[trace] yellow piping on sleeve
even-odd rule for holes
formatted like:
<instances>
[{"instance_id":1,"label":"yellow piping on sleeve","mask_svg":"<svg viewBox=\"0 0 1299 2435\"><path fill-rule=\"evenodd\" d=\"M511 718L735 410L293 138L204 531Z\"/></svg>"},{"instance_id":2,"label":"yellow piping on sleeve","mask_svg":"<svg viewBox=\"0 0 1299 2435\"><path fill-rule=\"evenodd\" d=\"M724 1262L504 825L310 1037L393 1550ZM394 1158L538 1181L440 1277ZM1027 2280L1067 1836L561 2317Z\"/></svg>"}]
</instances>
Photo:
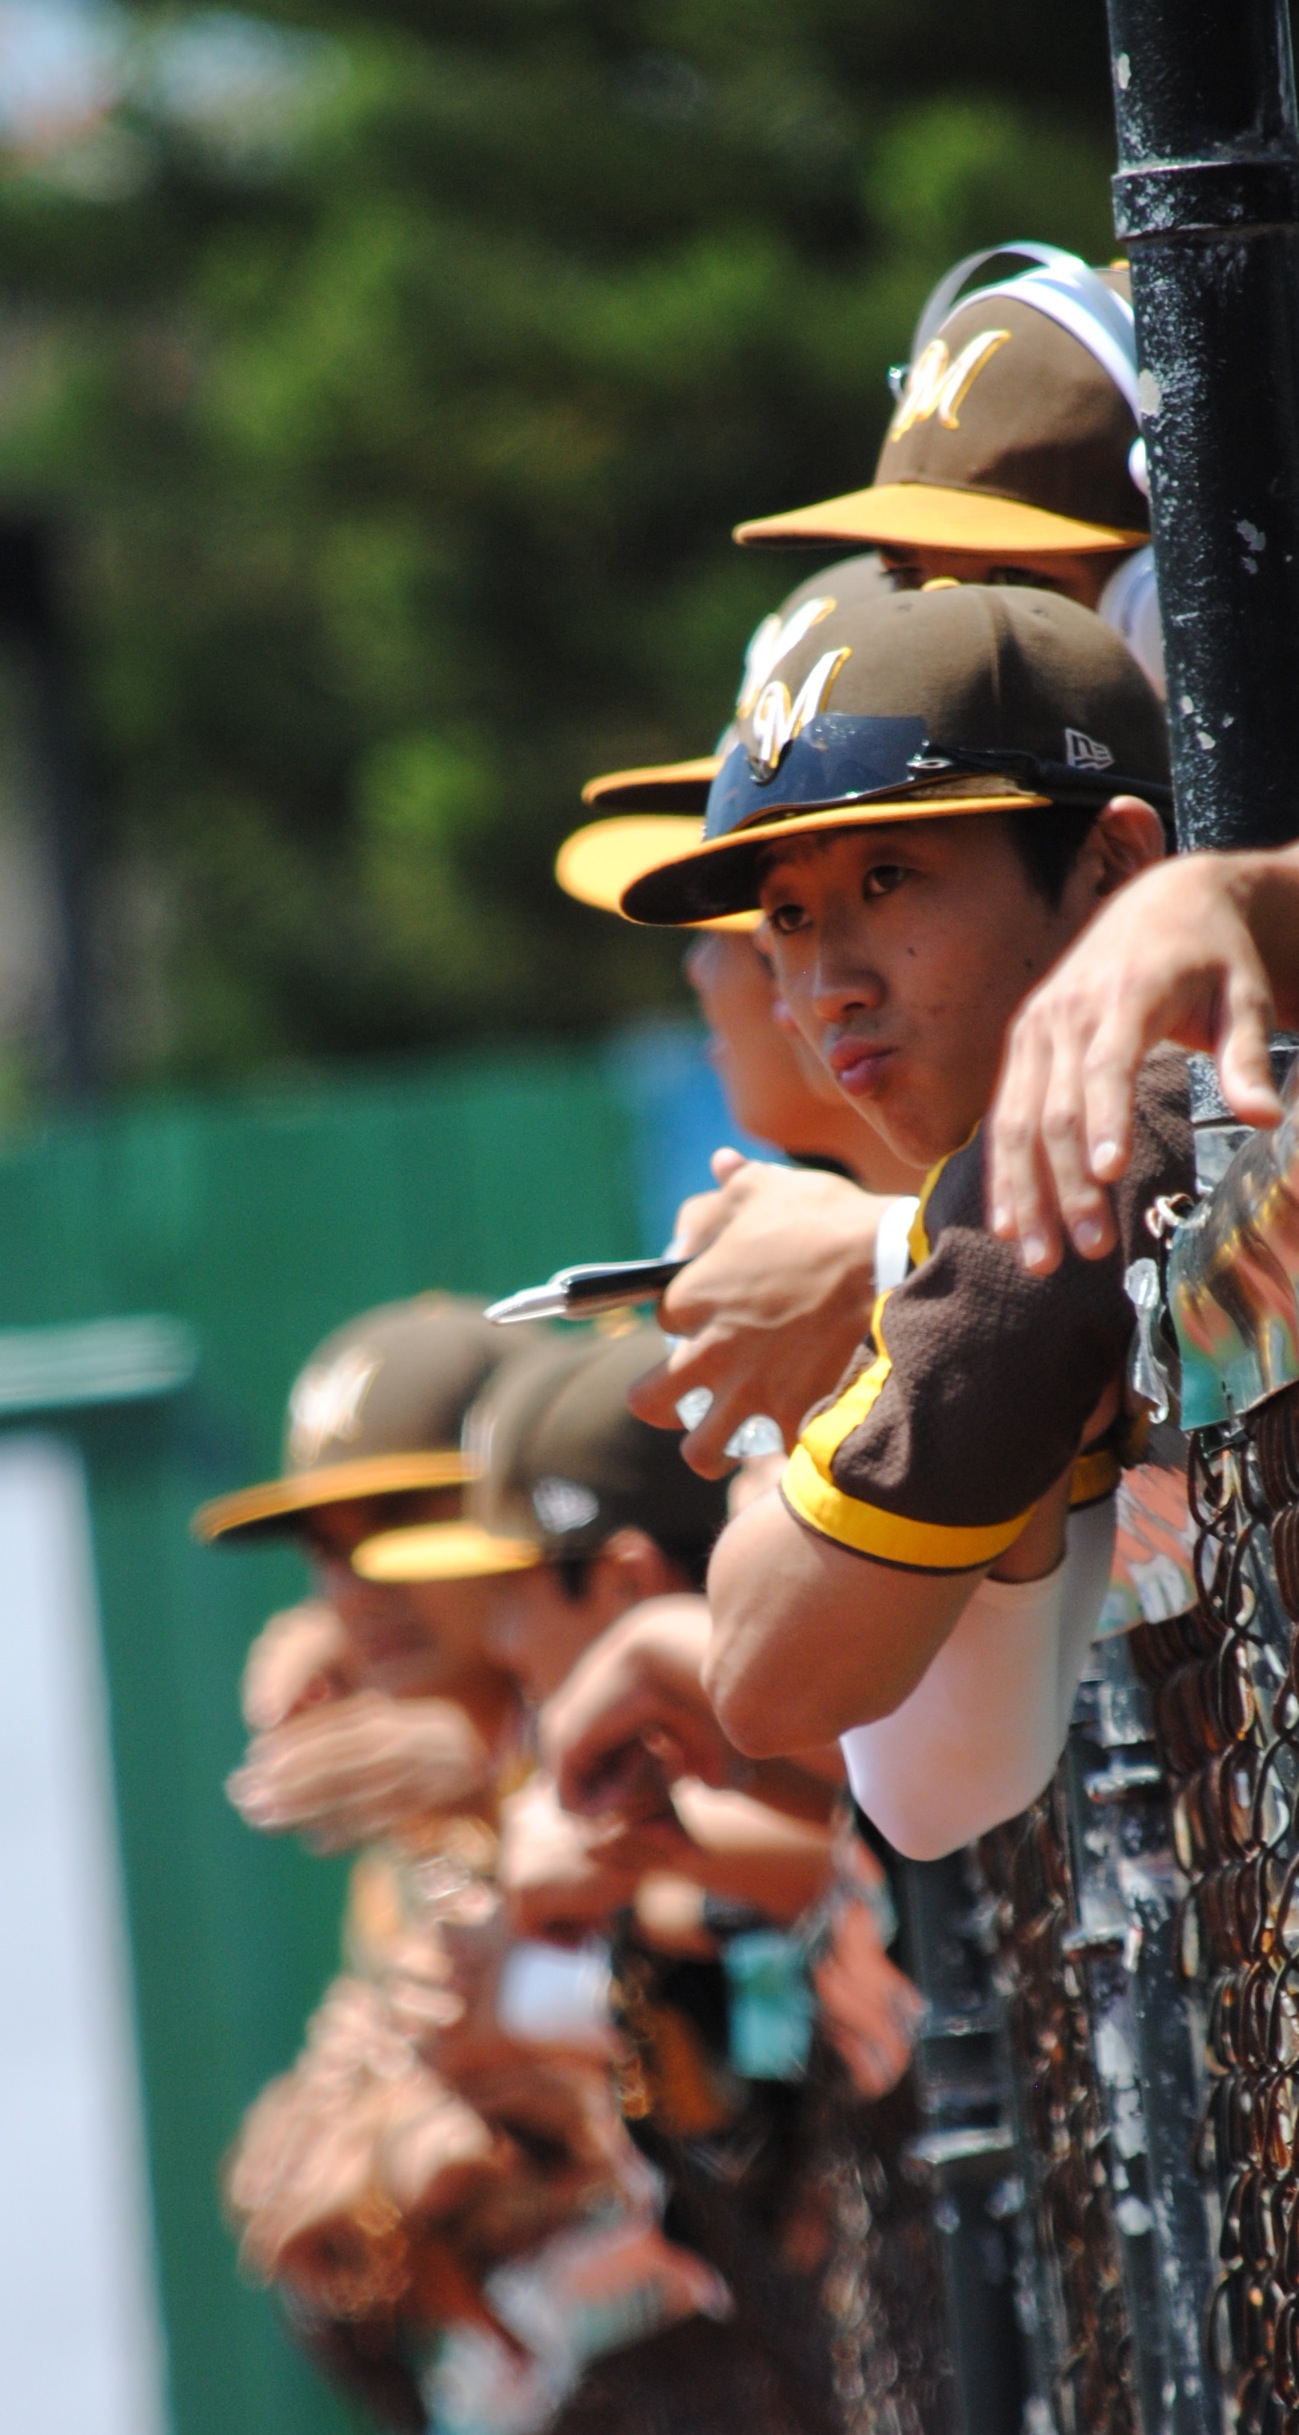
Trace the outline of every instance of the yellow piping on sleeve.
<instances>
[{"instance_id":1,"label":"yellow piping on sleeve","mask_svg":"<svg viewBox=\"0 0 1299 2435\"><path fill-rule=\"evenodd\" d=\"M907 1241L912 1267L918 1267L929 1258L931 1248L928 1237L926 1221L927 1207L933 1191L948 1161L945 1157L931 1169L924 1180L915 1214L908 1232Z\"/></svg>"},{"instance_id":2,"label":"yellow piping on sleeve","mask_svg":"<svg viewBox=\"0 0 1299 2435\"><path fill-rule=\"evenodd\" d=\"M957 1151L946 1153L927 1174L923 1183L916 1212L908 1233L908 1247L913 1267L917 1267L930 1257L932 1248L927 1231L927 1209L934 1190L948 1163ZM979 1128L976 1123L959 1148L968 1148Z\"/></svg>"},{"instance_id":3,"label":"yellow piping on sleeve","mask_svg":"<svg viewBox=\"0 0 1299 2435\"><path fill-rule=\"evenodd\" d=\"M1081 1453L1075 1460L1071 1475L1069 1502L1071 1510L1098 1502L1116 1490L1122 1472L1118 1457L1110 1446L1102 1445L1089 1452Z\"/></svg>"},{"instance_id":4,"label":"yellow piping on sleeve","mask_svg":"<svg viewBox=\"0 0 1299 2435\"><path fill-rule=\"evenodd\" d=\"M782 1493L791 1511L821 1535L850 1550L899 1567L936 1572L965 1572L987 1567L1017 1539L1028 1518L1027 1514L990 1526L963 1528L910 1519L846 1496L822 1474L802 1443L794 1448L782 1480Z\"/></svg>"},{"instance_id":5,"label":"yellow piping on sleeve","mask_svg":"<svg viewBox=\"0 0 1299 2435\"><path fill-rule=\"evenodd\" d=\"M832 1462L847 1436L867 1418L884 1387L893 1366L885 1348L876 1360L853 1381L834 1405L810 1421L790 1457L781 1483L785 1500L796 1516L822 1535L858 1553L907 1568L952 1572L978 1569L994 1561L1018 1537L1028 1514L985 1527L955 1527L903 1517L846 1494L834 1484ZM872 1334L881 1347L882 1296L872 1316Z\"/></svg>"}]
</instances>

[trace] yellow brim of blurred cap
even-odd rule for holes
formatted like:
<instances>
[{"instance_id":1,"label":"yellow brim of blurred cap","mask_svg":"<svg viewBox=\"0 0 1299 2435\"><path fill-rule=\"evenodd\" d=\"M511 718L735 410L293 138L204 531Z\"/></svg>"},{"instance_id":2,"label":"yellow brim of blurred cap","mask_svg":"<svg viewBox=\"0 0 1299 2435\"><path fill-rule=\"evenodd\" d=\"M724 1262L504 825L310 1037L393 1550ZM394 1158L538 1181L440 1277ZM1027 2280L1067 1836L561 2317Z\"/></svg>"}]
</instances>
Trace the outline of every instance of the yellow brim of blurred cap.
<instances>
[{"instance_id":1,"label":"yellow brim of blurred cap","mask_svg":"<svg viewBox=\"0 0 1299 2435\"><path fill-rule=\"evenodd\" d=\"M466 1484L478 1476L479 1468L457 1449L369 1456L250 1486L205 1503L192 1517L191 1533L203 1544L240 1531L292 1521L318 1507L370 1497Z\"/></svg>"},{"instance_id":2,"label":"yellow brim of blurred cap","mask_svg":"<svg viewBox=\"0 0 1299 2435\"><path fill-rule=\"evenodd\" d=\"M1078 520L989 491L906 482L870 487L784 514L746 521L733 529L739 545L867 543L1018 556L1134 549L1148 544L1150 533Z\"/></svg>"},{"instance_id":3,"label":"yellow brim of blurred cap","mask_svg":"<svg viewBox=\"0 0 1299 2435\"><path fill-rule=\"evenodd\" d=\"M378 1534L361 1543L352 1556L352 1568L359 1576L376 1583L469 1579L509 1573L534 1567L543 1562L542 1550L529 1541L493 1535L474 1522L450 1521L403 1528Z\"/></svg>"},{"instance_id":4,"label":"yellow brim of blurred cap","mask_svg":"<svg viewBox=\"0 0 1299 2435\"><path fill-rule=\"evenodd\" d=\"M722 763L717 754L678 762L616 771L593 777L582 787L582 802L627 811L703 810L710 786Z\"/></svg>"},{"instance_id":5,"label":"yellow brim of blurred cap","mask_svg":"<svg viewBox=\"0 0 1299 2435\"><path fill-rule=\"evenodd\" d=\"M697 816L659 814L617 816L584 826L563 842L554 868L559 885L578 901L620 915L622 895L645 872L675 859L700 841L701 825ZM746 931L756 928L761 917L752 911L692 926Z\"/></svg>"},{"instance_id":6,"label":"yellow brim of blurred cap","mask_svg":"<svg viewBox=\"0 0 1299 2435\"><path fill-rule=\"evenodd\" d=\"M787 817L776 816L697 844L693 851L640 876L627 893L644 886L648 904L652 885L727 855L746 859L762 848L792 838L837 830L973 814L1049 807L1051 798L1019 789L1010 781L997 791L944 792L920 797L878 798L864 804L791 809ZM704 926L667 914L623 906L624 915L630 920L671 927Z\"/></svg>"}]
</instances>

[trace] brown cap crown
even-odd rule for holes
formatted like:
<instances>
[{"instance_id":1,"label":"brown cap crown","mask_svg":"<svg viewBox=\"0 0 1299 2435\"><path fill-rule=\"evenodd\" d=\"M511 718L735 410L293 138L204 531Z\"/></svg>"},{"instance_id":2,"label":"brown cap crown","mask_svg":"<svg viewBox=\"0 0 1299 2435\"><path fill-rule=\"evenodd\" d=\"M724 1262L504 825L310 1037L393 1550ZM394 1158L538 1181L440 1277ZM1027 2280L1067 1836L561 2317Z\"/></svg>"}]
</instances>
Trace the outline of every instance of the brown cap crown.
<instances>
[{"instance_id":1,"label":"brown cap crown","mask_svg":"<svg viewBox=\"0 0 1299 2435\"><path fill-rule=\"evenodd\" d=\"M471 1496L471 1512L490 1530L505 1538L532 1540L548 1561L592 1555L620 1528L639 1527L666 1553L693 1564L707 1553L726 1520L726 1483L702 1479L683 1462L677 1435L650 1426L631 1413L625 1400L632 1382L665 1356L666 1344L656 1329L639 1327L623 1335L549 1350L528 1363L510 1369L474 1410L469 1448L483 1468Z\"/></svg>"},{"instance_id":2,"label":"brown cap crown","mask_svg":"<svg viewBox=\"0 0 1299 2435\"><path fill-rule=\"evenodd\" d=\"M499 1335L473 1303L432 1294L366 1311L324 1339L293 1383L288 1400L283 1451L284 1472L300 1475L350 1459L422 1449L458 1449L465 1413L503 1357Z\"/></svg>"},{"instance_id":3,"label":"brown cap crown","mask_svg":"<svg viewBox=\"0 0 1299 2435\"><path fill-rule=\"evenodd\" d=\"M708 760L612 773L588 782L582 799L613 814L582 826L565 839L556 858L555 876L566 893L601 910L620 912L624 895L636 879L696 843L710 790L739 734L736 720L751 706L797 640L807 616L816 624L828 596L857 599L892 592L894 584L876 553L866 551L801 582L756 629L747 646L735 715ZM748 914L720 917L726 927L752 928L757 916Z\"/></svg>"},{"instance_id":4,"label":"brown cap crown","mask_svg":"<svg viewBox=\"0 0 1299 2435\"><path fill-rule=\"evenodd\" d=\"M1106 774L1164 792L1168 768L1166 729L1158 698L1122 642L1097 616L1057 594L1025 587L952 585L937 589L855 597L827 592L825 612L791 648L740 725L740 739L714 786L701 845L632 884L622 902L631 918L654 922L693 920L756 905L760 850L776 834L1038 805L1049 819L1052 793L1015 766L1024 753L1095 782ZM985 772L914 775L910 756L929 750L990 755Z\"/></svg>"},{"instance_id":5,"label":"brown cap crown","mask_svg":"<svg viewBox=\"0 0 1299 2435\"><path fill-rule=\"evenodd\" d=\"M1149 532L1149 504L1132 481L1128 461L1138 431L1127 402L1085 345L1037 309L1001 294L960 304L911 367L881 449L875 484L916 483L963 491L986 490L1059 516L1117 528L1140 538Z\"/></svg>"},{"instance_id":6,"label":"brown cap crown","mask_svg":"<svg viewBox=\"0 0 1299 2435\"><path fill-rule=\"evenodd\" d=\"M827 672L816 705L838 716L921 716L931 740L990 750L1002 745L1068 764L1071 736L1086 735L1113 768L1164 781L1168 771L1167 735L1161 706L1124 644L1098 616L1058 593L1025 586L951 584L912 592L859 584L849 563L823 577L822 610L772 666L766 687L755 693L737 724L737 741L754 764L765 761L782 728L785 698L797 719L800 700L810 707L818 669ZM783 801L779 758L769 797L772 809Z\"/></svg>"},{"instance_id":7,"label":"brown cap crown","mask_svg":"<svg viewBox=\"0 0 1299 2435\"><path fill-rule=\"evenodd\" d=\"M748 521L735 530L740 542L839 545L852 542L1003 557L1008 564L1050 553L1132 549L1149 537L1149 503L1133 477L1135 370L1121 387L1121 370L1102 333L1089 346L1075 331L1096 326L1084 292L1073 328L1046 308L1053 294L1040 272L965 297L949 310L909 364L870 487L783 514ZM1103 288L1126 306L1128 277L1121 266L1099 274L1070 257L1061 257L1095 308Z\"/></svg>"},{"instance_id":8,"label":"brown cap crown","mask_svg":"<svg viewBox=\"0 0 1299 2435\"><path fill-rule=\"evenodd\" d=\"M329 1335L311 1356L289 1390L281 1477L212 1501L195 1518L195 1532L204 1540L255 1529L286 1529L313 1507L354 1498L463 1484L472 1474L460 1443L466 1413L506 1356L521 1347L487 1322L476 1303L432 1293L364 1312Z\"/></svg>"}]
</instances>

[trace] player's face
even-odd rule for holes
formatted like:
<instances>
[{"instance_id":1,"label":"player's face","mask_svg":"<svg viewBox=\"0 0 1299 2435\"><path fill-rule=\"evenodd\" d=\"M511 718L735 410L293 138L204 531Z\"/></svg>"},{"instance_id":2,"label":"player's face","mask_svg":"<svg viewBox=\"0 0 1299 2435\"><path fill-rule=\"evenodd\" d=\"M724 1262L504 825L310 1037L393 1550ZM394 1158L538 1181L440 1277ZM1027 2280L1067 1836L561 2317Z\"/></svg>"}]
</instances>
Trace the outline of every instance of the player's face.
<instances>
[{"instance_id":1,"label":"player's face","mask_svg":"<svg viewBox=\"0 0 1299 2435\"><path fill-rule=\"evenodd\" d=\"M838 1149L837 1129L826 1121L825 1106L842 1100L817 1060L809 1057L800 1033L782 1024L771 968L751 934L735 931L703 931L693 940L685 959L685 970L710 1030L708 1050L735 1120L760 1139L794 1154ZM867 1156L871 1137L863 1133L860 1144L850 1139L851 1148Z\"/></svg>"},{"instance_id":2,"label":"player's face","mask_svg":"<svg viewBox=\"0 0 1299 2435\"><path fill-rule=\"evenodd\" d=\"M1070 890L1056 911L1032 887L1004 824L993 815L971 815L838 831L773 847L762 878L761 899L781 994L809 1045L900 1156L926 1167L962 1144L991 1102L1008 1019L1080 925Z\"/></svg>"},{"instance_id":3,"label":"player's face","mask_svg":"<svg viewBox=\"0 0 1299 2435\"><path fill-rule=\"evenodd\" d=\"M592 1565L577 1595L571 1595L557 1567L546 1564L492 1578L484 1585L489 1595L485 1645L491 1660L515 1681L527 1702L539 1706L559 1688L581 1656L612 1620L604 1595L599 1565Z\"/></svg>"},{"instance_id":4,"label":"player's face","mask_svg":"<svg viewBox=\"0 0 1299 2435\"><path fill-rule=\"evenodd\" d=\"M401 1525L458 1518L463 1493L457 1488L354 1500L318 1509L304 1533L319 1586L344 1625L366 1684L392 1697L452 1696L484 1667L485 1585L478 1580L425 1583L381 1583L364 1580L352 1569L351 1556L364 1539Z\"/></svg>"},{"instance_id":5,"label":"player's face","mask_svg":"<svg viewBox=\"0 0 1299 2435\"><path fill-rule=\"evenodd\" d=\"M1056 592L1094 610L1106 584L1127 551L1059 553L1010 562L978 553L924 548L899 548L882 551L885 566L899 589L917 589L932 581L952 581L964 584L1029 586Z\"/></svg>"}]
</instances>

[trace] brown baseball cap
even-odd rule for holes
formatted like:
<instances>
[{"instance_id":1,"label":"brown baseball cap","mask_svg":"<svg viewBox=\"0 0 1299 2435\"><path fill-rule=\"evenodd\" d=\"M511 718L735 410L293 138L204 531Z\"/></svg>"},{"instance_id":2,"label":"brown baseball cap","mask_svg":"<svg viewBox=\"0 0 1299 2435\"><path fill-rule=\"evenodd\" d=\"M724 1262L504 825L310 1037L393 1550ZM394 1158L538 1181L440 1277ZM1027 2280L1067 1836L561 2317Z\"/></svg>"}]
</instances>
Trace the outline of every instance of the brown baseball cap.
<instances>
[{"instance_id":1,"label":"brown baseball cap","mask_svg":"<svg viewBox=\"0 0 1299 2435\"><path fill-rule=\"evenodd\" d=\"M703 813L709 789L731 740L729 728L711 754L689 760L609 772L586 781L581 794L582 803L608 811L651 813Z\"/></svg>"},{"instance_id":2,"label":"brown baseball cap","mask_svg":"<svg viewBox=\"0 0 1299 2435\"><path fill-rule=\"evenodd\" d=\"M726 1519L726 1483L702 1479L684 1464L677 1435L648 1426L627 1409L631 1383L666 1355L665 1339L654 1328L638 1327L614 1338L588 1337L575 1346L551 1347L503 1373L472 1413L466 1441L482 1468L470 1495L470 1518L495 1539L502 1557L494 1566L476 1545L461 1550L454 1523L390 1531L364 1543L353 1559L356 1571L380 1581L461 1577L466 1567L478 1572L592 1556L619 1528L639 1527L664 1551L692 1569L706 1556Z\"/></svg>"},{"instance_id":3,"label":"brown baseball cap","mask_svg":"<svg viewBox=\"0 0 1299 2435\"><path fill-rule=\"evenodd\" d=\"M572 834L559 850L554 871L559 885L573 898L602 911L620 913L623 894L641 874L690 849L702 833L701 817L667 813L614 816L587 825ZM752 931L761 919L756 913L744 912L695 925L702 928ZM719 759L712 764L715 775L722 765Z\"/></svg>"},{"instance_id":4,"label":"brown baseball cap","mask_svg":"<svg viewBox=\"0 0 1299 2435\"><path fill-rule=\"evenodd\" d=\"M1124 644L1096 615L1057 594L1019 587L959 585L854 598L846 584L783 660L740 723L740 736L712 790L702 838L693 849L632 883L622 908L635 921L676 924L758 905L761 853L776 837L974 813L1104 802L1117 792L1137 792L1162 809L1169 801L1166 729L1160 703Z\"/></svg>"},{"instance_id":5,"label":"brown baseball cap","mask_svg":"<svg viewBox=\"0 0 1299 2435\"><path fill-rule=\"evenodd\" d=\"M282 1475L223 1496L199 1508L191 1526L201 1542L287 1529L312 1508L357 1498L461 1485L474 1477L474 1464L460 1444L465 1415L508 1354L518 1354L520 1345L484 1320L480 1305L436 1292L366 1311L327 1337L313 1354L289 1391Z\"/></svg>"},{"instance_id":6,"label":"brown baseball cap","mask_svg":"<svg viewBox=\"0 0 1299 2435\"><path fill-rule=\"evenodd\" d=\"M734 532L741 544L861 544L1023 557L1133 549L1149 539L1149 513L1136 411L1137 375L1126 270L1098 271L1055 248L1008 246L998 252L1040 256L1036 269L951 301L953 273L938 292L939 319L924 314L870 487L783 514L744 522ZM996 258L985 254L956 267L958 272Z\"/></svg>"},{"instance_id":7,"label":"brown baseball cap","mask_svg":"<svg viewBox=\"0 0 1299 2435\"><path fill-rule=\"evenodd\" d=\"M639 877L686 852L698 841L711 787L740 733L739 724L766 682L807 629L821 617L829 590L847 585L855 598L890 592L894 587L877 554L869 551L802 582L757 628L748 643L734 718L710 756L699 760L610 773L587 782L582 800L603 805L613 814L575 830L560 848L554 869L558 883L569 895L598 909L619 912L626 892ZM701 924L706 927L753 929L759 917L749 910Z\"/></svg>"}]
</instances>

